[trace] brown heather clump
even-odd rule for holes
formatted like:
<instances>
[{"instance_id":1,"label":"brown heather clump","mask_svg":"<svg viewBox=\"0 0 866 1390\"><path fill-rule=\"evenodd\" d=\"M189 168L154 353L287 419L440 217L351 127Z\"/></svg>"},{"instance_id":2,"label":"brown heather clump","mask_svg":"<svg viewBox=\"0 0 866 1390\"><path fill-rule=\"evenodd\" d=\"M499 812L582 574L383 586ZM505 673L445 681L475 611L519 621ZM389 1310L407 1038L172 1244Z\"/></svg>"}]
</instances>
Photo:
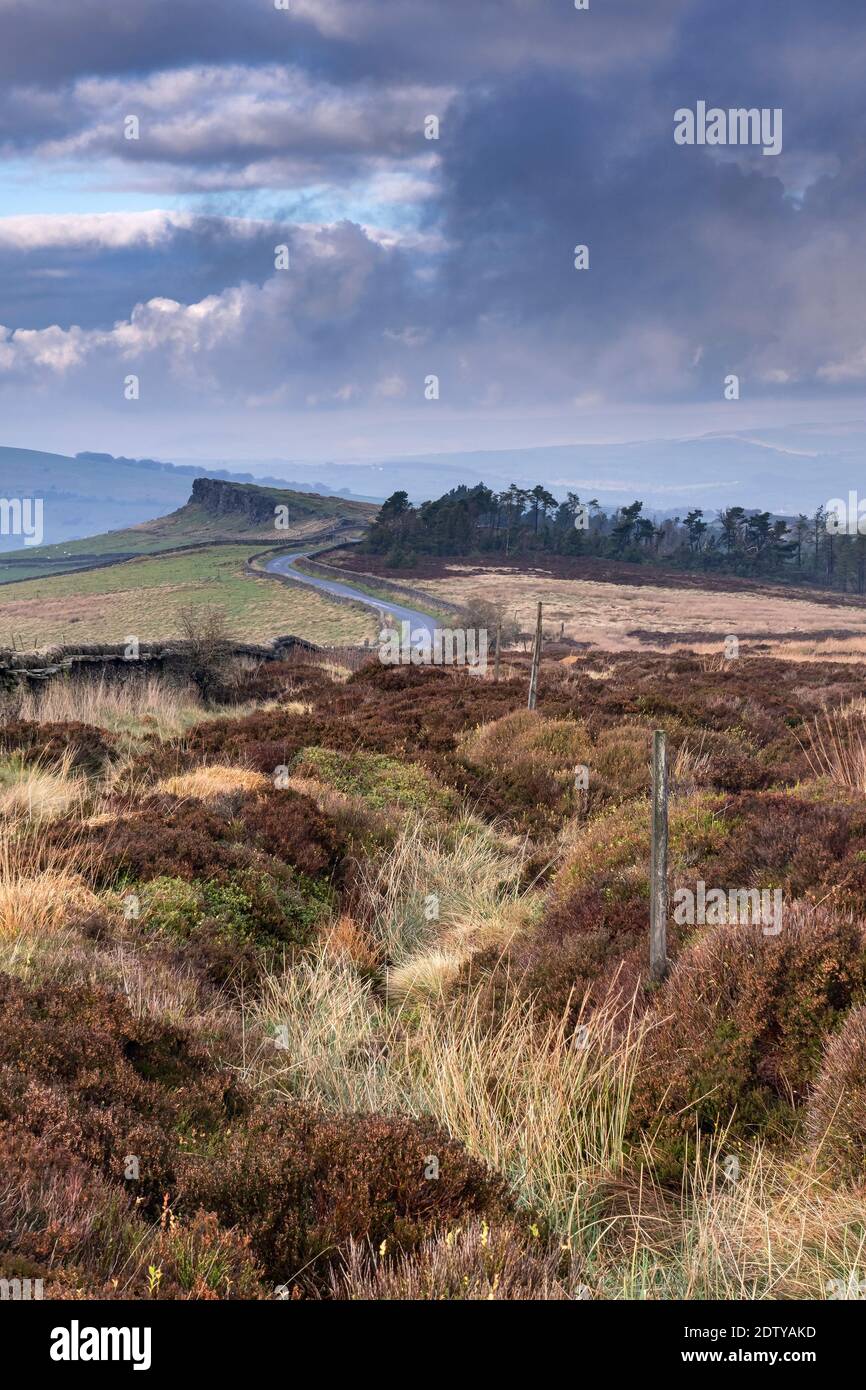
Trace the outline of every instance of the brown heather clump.
<instances>
[{"instance_id":1,"label":"brown heather clump","mask_svg":"<svg viewBox=\"0 0 866 1390\"><path fill-rule=\"evenodd\" d=\"M0 1119L45 1142L47 1155L61 1163L74 1159L152 1205L172 1183L185 1145L179 1131L201 1138L221 1128L241 1106L239 1093L208 1057L181 1033L133 1016L123 1000L95 989L51 986L33 990L7 975L0 975ZM125 1155L137 1155L141 1177L132 1185L124 1182Z\"/></svg>"},{"instance_id":2,"label":"brown heather clump","mask_svg":"<svg viewBox=\"0 0 866 1390\"><path fill-rule=\"evenodd\" d=\"M382 1258L365 1242L351 1241L339 1267L331 1271L329 1297L346 1301L569 1301L589 1296L589 1290L576 1278L562 1252L547 1249L540 1240L513 1223L496 1222L493 1226L478 1220L424 1241L411 1256L401 1255L394 1259Z\"/></svg>"},{"instance_id":3,"label":"brown heather clump","mask_svg":"<svg viewBox=\"0 0 866 1390\"><path fill-rule=\"evenodd\" d=\"M148 797L138 810L127 803L114 818L101 817L87 824L74 846L75 861L92 865L100 883L110 884L119 874L143 881L163 875L192 879L253 864L256 854L272 856L308 875L329 874L336 869L343 851L337 831L309 798L288 789L244 793L227 806L162 795Z\"/></svg>"},{"instance_id":4,"label":"brown heather clump","mask_svg":"<svg viewBox=\"0 0 866 1390\"><path fill-rule=\"evenodd\" d=\"M45 767L62 766L69 770L96 773L102 771L112 751L113 741L107 732L86 723L74 722L46 723L26 721L14 721L4 725L0 731L0 753L18 753L25 761Z\"/></svg>"},{"instance_id":5,"label":"brown heather clump","mask_svg":"<svg viewBox=\"0 0 866 1390\"><path fill-rule=\"evenodd\" d=\"M751 926L706 927L684 951L652 1004L643 1060L635 1085L630 1119L633 1142L649 1142L661 1177L678 1177L696 1131L744 1140L766 1133L778 1138L791 1129L796 1109L802 1105L819 1070L824 1039L839 1026L847 1011L866 1000L866 934L863 923L802 904L787 904L781 934L772 937Z\"/></svg>"},{"instance_id":6,"label":"brown heather clump","mask_svg":"<svg viewBox=\"0 0 866 1390\"><path fill-rule=\"evenodd\" d=\"M851 1010L840 1029L829 1038L817 1079L809 1100L807 1115L807 1132L821 1166L829 1166L835 1175L861 1183L866 1179L866 1007L862 1006Z\"/></svg>"},{"instance_id":7,"label":"brown heather clump","mask_svg":"<svg viewBox=\"0 0 866 1390\"><path fill-rule=\"evenodd\" d=\"M866 859L861 851L866 838L866 806L859 802L818 800L814 795L766 792L741 794L725 801L717 810L725 831L724 838L688 870L709 884L727 887L740 885L781 887L787 898L804 897L866 912Z\"/></svg>"},{"instance_id":8,"label":"brown heather clump","mask_svg":"<svg viewBox=\"0 0 866 1390\"><path fill-rule=\"evenodd\" d=\"M411 1252L433 1233L475 1216L501 1217L510 1209L504 1183L429 1120L365 1115L322 1116L301 1107L283 1105L236 1127L219 1153L188 1161L180 1188L181 1203L216 1212L222 1224L249 1233L253 1251L268 1278L304 1290L326 1287L331 1269L350 1240L369 1241L377 1249L395 1255Z\"/></svg>"}]
</instances>

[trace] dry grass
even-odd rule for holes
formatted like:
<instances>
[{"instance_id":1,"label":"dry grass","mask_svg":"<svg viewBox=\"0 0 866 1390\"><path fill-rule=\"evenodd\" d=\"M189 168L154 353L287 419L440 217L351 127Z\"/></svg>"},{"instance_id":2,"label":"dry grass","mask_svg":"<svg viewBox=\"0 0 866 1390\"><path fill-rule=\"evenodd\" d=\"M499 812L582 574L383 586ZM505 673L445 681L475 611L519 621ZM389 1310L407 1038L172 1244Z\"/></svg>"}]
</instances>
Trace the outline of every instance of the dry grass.
<instances>
[{"instance_id":1,"label":"dry grass","mask_svg":"<svg viewBox=\"0 0 866 1390\"><path fill-rule=\"evenodd\" d=\"M17 718L37 722L80 722L116 731L127 731L133 724L165 737L178 733L204 715L197 693L190 687L180 687L156 675L151 676L119 683L102 676L95 678L74 678L50 681L40 692L26 691L20 697Z\"/></svg>"},{"instance_id":2,"label":"dry grass","mask_svg":"<svg viewBox=\"0 0 866 1390\"><path fill-rule=\"evenodd\" d=\"M412 980L422 983L422 992L429 992L434 977L444 984L473 952L496 943L503 948L526 919L526 904L521 902L520 881L523 862L523 844L506 844L482 823L468 817L446 830L433 821L413 817L404 825L391 851L376 862L367 859L358 866L364 897L369 904L369 920L365 924L380 961L388 967L388 988L404 999L412 992Z\"/></svg>"},{"instance_id":3,"label":"dry grass","mask_svg":"<svg viewBox=\"0 0 866 1390\"><path fill-rule=\"evenodd\" d=\"M601 1297L629 1299L738 1300L821 1299L840 1296L839 1286L851 1286L852 1274L862 1270L866 1253L862 1190L836 1184L810 1164L783 1160L761 1145L736 1157L727 1152L723 1134L714 1141L698 1140L680 1193L675 1197L660 1191L648 1181L633 1181L617 1193L617 1209L598 1252L599 1276L595 1292Z\"/></svg>"},{"instance_id":4,"label":"dry grass","mask_svg":"<svg viewBox=\"0 0 866 1390\"><path fill-rule=\"evenodd\" d=\"M861 698L839 709L824 711L816 717L811 728L809 744L804 747L811 769L816 777L829 779L832 784L846 790L851 790L861 793L866 792L866 701Z\"/></svg>"},{"instance_id":5,"label":"dry grass","mask_svg":"<svg viewBox=\"0 0 866 1390\"><path fill-rule=\"evenodd\" d=\"M333 1111L376 1110L375 1100L386 1086L387 1065L380 1040L385 1017L370 980L362 979L347 958L336 956L325 947L288 969L269 974L247 1021L248 1050L244 1066L245 1078L282 1098L296 1098L314 1106Z\"/></svg>"},{"instance_id":6,"label":"dry grass","mask_svg":"<svg viewBox=\"0 0 866 1390\"><path fill-rule=\"evenodd\" d=\"M825 603L766 589L757 592L651 585L633 585L553 577L540 562L537 568L522 572L490 566L479 573L477 566L453 564L446 578L411 580L415 587L463 608L474 597L502 606L526 632L533 629L537 602L541 601L551 618L550 636L558 635L560 622L564 622L564 636L609 651L636 651L649 647L723 654L722 634L750 634L745 650L754 643L766 644L768 654L790 660L866 661L866 607L841 600ZM851 635L830 637L823 635L833 630Z\"/></svg>"},{"instance_id":7,"label":"dry grass","mask_svg":"<svg viewBox=\"0 0 866 1390\"><path fill-rule=\"evenodd\" d=\"M45 821L68 815L81 808L88 791L86 780L72 773L72 755L66 755L58 765L51 767L29 764L14 756L5 760L0 767L0 821Z\"/></svg>"},{"instance_id":8,"label":"dry grass","mask_svg":"<svg viewBox=\"0 0 866 1390\"><path fill-rule=\"evenodd\" d=\"M410 1025L402 1009L389 1010L349 965L323 953L270 978L250 1021L252 1033L262 1041L247 1058L246 1077L281 1098L296 1097L322 1109L433 1116L444 1129L508 1178L521 1205L542 1214L575 1249L592 1241L594 1195L599 1183L622 1172L626 1115L639 1052L640 1028L627 1016L597 1012L575 1034L562 1022L539 1026L529 1005L514 998L495 1033L482 1019L475 996L417 1008Z\"/></svg>"},{"instance_id":9,"label":"dry grass","mask_svg":"<svg viewBox=\"0 0 866 1390\"><path fill-rule=\"evenodd\" d=\"M324 932L323 943L326 953L335 959L348 961L358 970L364 972L373 972L377 966L376 953L369 935L350 915L343 914Z\"/></svg>"},{"instance_id":10,"label":"dry grass","mask_svg":"<svg viewBox=\"0 0 866 1390\"><path fill-rule=\"evenodd\" d=\"M36 936L55 933L68 919L71 913L91 910L98 905L98 900L80 876L51 867L30 871L22 866L21 856L8 841L0 841L0 937Z\"/></svg>"},{"instance_id":11,"label":"dry grass","mask_svg":"<svg viewBox=\"0 0 866 1390\"><path fill-rule=\"evenodd\" d=\"M262 774L251 770L225 764L214 764L196 768L191 771L166 778L156 784L154 793L201 800L218 800L233 794L265 790L272 786L272 782Z\"/></svg>"}]
</instances>

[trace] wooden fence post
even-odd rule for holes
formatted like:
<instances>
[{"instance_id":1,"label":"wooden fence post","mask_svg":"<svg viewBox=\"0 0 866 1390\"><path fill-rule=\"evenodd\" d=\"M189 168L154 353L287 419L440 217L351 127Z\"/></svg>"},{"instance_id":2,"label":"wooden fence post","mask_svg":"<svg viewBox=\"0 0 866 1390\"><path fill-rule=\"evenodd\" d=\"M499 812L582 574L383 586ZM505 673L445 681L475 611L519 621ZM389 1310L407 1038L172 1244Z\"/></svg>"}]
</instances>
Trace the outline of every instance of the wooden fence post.
<instances>
[{"instance_id":1,"label":"wooden fence post","mask_svg":"<svg viewBox=\"0 0 866 1390\"><path fill-rule=\"evenodd\" d=\"M495 663L494 678L496 683L499 683L500 673L500 659L501 637L501 622L497 623L495 650Z\"/></svg>"},{"instance_id":2,"label":"wooden fence post","mask_svg":"<svg viewBox=\"0 0 866 1390\"><path fill-rule=\"evenodd\" d=\"M532 710L536 708L537 700L537 694L538 678L542 640L542 605L539 601L537 611L537 619L528 697L528 709Z\"/></svg>"},{"instance_id":3,"label":"wooden fence post","mask_svg":"<svg viewBox=\"0 0 866 1390\"><path fill-rule=\"evenodd\" d=\"M664 731L656 730L653 736L652 786L651 892L650 953L650 968L652 979L661 981L667 973L668 965L666 936L669 904L668 895L668 772L666 750L666 737Z\"/></svg>"}]
</instances>

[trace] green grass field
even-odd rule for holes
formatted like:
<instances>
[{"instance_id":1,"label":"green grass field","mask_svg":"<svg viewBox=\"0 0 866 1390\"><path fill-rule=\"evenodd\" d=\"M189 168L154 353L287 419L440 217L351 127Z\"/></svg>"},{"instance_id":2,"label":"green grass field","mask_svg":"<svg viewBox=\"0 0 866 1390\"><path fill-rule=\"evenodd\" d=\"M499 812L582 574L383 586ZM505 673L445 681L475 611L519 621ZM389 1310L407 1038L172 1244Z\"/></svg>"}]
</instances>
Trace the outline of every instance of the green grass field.
<instances>
[{"instance_id":1,"label":"green grass field","mask_svg":"<svg viewBox=\"0 0 866 1390\"><path fill-rule=\"evenodd\" d=\"M284 585L275 579L253 577L244 573L244 562L259 546L238 544L207 547L197 551L136 559L112 567L29 580L4 589L0 598L0 644L29 648L76 642L124 642L131 634L142 640L162 640L178 635L177 612L189 603L216 604L225 609L231 634L240 640L265 641L282 634L292 634L323 645L354 643L376 635L376 614L336 603L315 591Z\"/></svg>"}]
</instances>

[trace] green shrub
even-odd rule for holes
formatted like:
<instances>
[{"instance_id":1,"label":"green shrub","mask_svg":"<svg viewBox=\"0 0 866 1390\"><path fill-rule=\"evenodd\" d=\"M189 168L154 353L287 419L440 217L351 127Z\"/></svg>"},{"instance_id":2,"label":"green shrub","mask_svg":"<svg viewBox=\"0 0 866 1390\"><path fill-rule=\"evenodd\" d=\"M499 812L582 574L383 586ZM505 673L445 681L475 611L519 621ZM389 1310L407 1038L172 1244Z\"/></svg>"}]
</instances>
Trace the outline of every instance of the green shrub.
<instances>
[{"instance_id":1,"label":"green shrub","mask_svg":"<svg viewBox=\"0 0 866 1390\"><path fill-rule=\"evenodd\" d=\"M386 755L359 751L343 753L333 749L315 746L303 749L295 760L293 770L298 776L318 779L344 794L359 796L375 809L399 808L416 811L436 810L443 811L453 802L453 797L439 788L424 767L410 761L399 761Z\"/></svg>"},{"instance_id":2,"label":"green shrub","mask_svg":"<svg viewBox=\"0 0 866 1390\"><path fill-rule=\"evenodd\" d=\"M328 886L300 874L292 874L287 881L279 881L266 871L251 868L239 870L222 878L188 881L164 876L142 886L145 930L160 932L184 942L200 935L209 935L261 946L307 945L331 903L331 894Z\"/></svg>"}]
</instances>

